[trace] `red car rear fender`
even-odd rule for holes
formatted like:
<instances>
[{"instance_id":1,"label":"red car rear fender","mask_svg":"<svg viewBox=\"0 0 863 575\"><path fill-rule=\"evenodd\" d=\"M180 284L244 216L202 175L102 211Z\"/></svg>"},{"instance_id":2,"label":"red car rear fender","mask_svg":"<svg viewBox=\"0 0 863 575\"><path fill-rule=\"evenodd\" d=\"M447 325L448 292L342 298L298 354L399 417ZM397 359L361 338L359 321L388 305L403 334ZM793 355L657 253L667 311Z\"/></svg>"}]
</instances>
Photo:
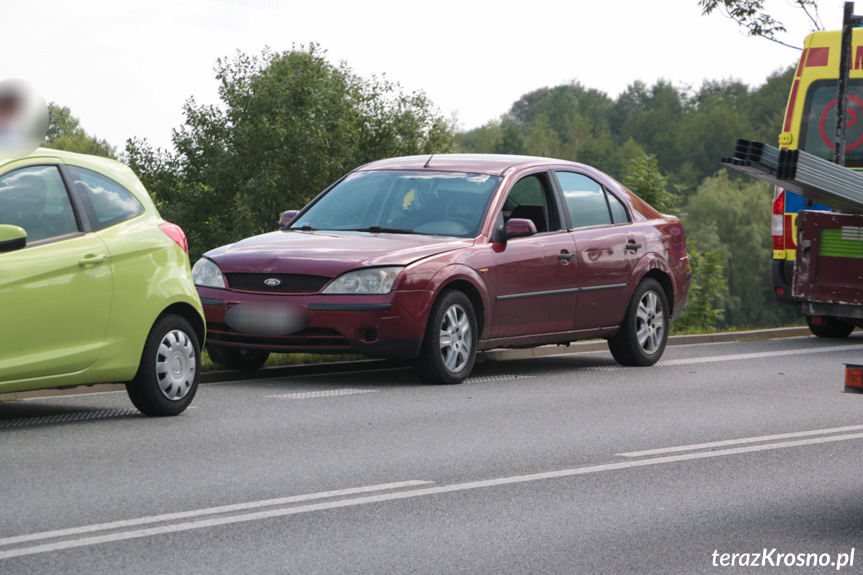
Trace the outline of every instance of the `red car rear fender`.
<instances>
[{"instance_id":1,"label":"red car rear fender","mask_svg":"<svg viewBox=\"0 0 863 575\"><path fill-rule=\"evenodd\" d=\"M680 286L676 283L674 275L668 264L659 254L653 253L647 253L637 263L634 269L633 276L636 280L631 285L630 294L634 291L635 287L648 275L655 278L665 287L669 297L669 305L673 312L680 302L681 299Z\"/></svg>"}]
</instances>

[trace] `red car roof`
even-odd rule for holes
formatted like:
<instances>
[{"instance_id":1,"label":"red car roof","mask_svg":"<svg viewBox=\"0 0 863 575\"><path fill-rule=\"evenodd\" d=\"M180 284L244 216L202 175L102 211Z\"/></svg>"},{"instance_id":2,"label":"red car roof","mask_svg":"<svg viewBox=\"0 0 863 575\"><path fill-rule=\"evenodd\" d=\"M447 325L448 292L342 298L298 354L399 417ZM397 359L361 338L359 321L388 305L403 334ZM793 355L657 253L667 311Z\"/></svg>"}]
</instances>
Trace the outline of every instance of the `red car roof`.
<instances>
[{"instance_id":1,"label":"red car roof","mask_svg":"<svg viewBox=\"0 0 863 575\"><path fill-rule=\"evenodd\" d=\"M432 155L411 156L387 159L376 161L363 166L358 170L420 170L449 171L497 175L501 175L509 169L515 167L525 167L533 165L563 165L580 166L580 164L563 160L528 156L489 154L436 154Z\"/></svg>"}]
</instances>

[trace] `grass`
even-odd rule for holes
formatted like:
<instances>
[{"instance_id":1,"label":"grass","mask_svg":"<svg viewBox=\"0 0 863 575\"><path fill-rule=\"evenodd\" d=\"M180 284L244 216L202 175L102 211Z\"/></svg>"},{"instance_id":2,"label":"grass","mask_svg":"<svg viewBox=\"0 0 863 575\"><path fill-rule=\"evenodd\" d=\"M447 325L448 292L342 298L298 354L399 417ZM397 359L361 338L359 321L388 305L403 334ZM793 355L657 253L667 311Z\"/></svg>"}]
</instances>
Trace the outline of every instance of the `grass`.
<instances>
[{"instance_id":1,"label":"grass","mask_svg":"<svg viewBox=\"0 0 863 575\"><path fill-rule=\"evenodd\" d=\"M686 335L697 335L723 333L734 333L770 329L776 329L794 327L807 327L805 320L801 322L794 322L783 325L775 326L732 326L720 328L713 328L708 330L688 329L675 329L673 324L670 333L671 336Z\"/></svg>"}]
</instances>

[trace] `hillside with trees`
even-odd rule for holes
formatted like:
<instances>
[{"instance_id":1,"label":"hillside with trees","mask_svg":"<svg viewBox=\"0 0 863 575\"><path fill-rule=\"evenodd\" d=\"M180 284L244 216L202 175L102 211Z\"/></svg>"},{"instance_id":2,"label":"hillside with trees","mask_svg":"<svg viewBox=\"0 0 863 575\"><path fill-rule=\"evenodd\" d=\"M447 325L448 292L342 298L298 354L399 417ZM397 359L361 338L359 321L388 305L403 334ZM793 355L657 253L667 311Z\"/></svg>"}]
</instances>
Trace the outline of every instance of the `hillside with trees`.
<instances>
[{"instance_id":1,"label":"hillside with trees","mask_svg":"<svg viewBox=\"0 0 863 575\"><path fill-rule=\"evenodd\" d=\"M164 217L180 225L188 235L193 262L205 251L246 237L276 229L281 212L300 208L345 173L359 165L385 157L451 151L453 139L452 128L423 93L405 94L398 85L376 78L366 79L355 74L347 64L332 65L316 45L281 53L265 51L261 56L238 55L232 59L220 59L215 67L221 105L200 105L191 97L184 106L185 124L173 131L173 150L154 149L146 140L128 139L125 159L146 185Z\"/></svg>"},{"instance_id":2,"label":"hillside with trees","mask_svg":"<svg viewBox=\"0 0 863 575\"><path fill-rule=\"evenodd\" d=\"M732 79L709 81L696 90L661 80L650 86L637 80L615 98L577 82L534 90L519 98L505 115L477 129L458 132L423 93L404 93L399 85L377 78L361 78L345 62L334 66L316 44L306 48L219 60L215 69L221 103L201 106L191 96L184 106L185 124L173 130L173 150L154 149L146 140L129 138L123 158L140 176L165 218L181 225L189 236L192 260L211 248L274 229L282 210L297 209L353 167L376 159L402 155L453 152L528 154L584 162L607 172L660 210L680 216L686 228L694 274L690 303L676 328L701 330L783 325L795 319L788 309L776 304L771 291L770 186L722 169L718 158L732 154L737 137L775 144L780 128L794 67L770 75L761 86L751 87ZM85 132L69 109L52 104L47 146L111 156L115 153L107 143Z\"/></svg>"}]
</instances>

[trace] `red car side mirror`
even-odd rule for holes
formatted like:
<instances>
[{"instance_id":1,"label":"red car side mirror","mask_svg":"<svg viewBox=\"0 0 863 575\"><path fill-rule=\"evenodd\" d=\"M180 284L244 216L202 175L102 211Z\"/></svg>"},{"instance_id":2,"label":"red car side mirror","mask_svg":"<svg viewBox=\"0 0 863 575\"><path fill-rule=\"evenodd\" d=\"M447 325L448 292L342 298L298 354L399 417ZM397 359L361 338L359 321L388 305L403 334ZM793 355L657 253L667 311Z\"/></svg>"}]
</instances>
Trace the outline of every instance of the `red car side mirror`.
<instances>
[{"instance_id":1,"label":"red car side mirror","mask_svg":"<svg viewBox=\"0 0 863 575\"><path fill-rule=\"evenodd\" d=\"M517 237L521 237L533 235L537 233L537 229L533 221L528 219L514 218L507 221L505 235L507 239Z\"/></svg>"},{"instance_id":2,"label":"red car side mirror","mask_svg":"<svg viewBox=\"0 0 863 575\"><path fill-rule=\"evenodd\" d=\"M284 212L281 216L279 221L280 227L284 227L290 223L293 219L299 212L299 210L289 210Z\"/></svg>"}]
</instances>

